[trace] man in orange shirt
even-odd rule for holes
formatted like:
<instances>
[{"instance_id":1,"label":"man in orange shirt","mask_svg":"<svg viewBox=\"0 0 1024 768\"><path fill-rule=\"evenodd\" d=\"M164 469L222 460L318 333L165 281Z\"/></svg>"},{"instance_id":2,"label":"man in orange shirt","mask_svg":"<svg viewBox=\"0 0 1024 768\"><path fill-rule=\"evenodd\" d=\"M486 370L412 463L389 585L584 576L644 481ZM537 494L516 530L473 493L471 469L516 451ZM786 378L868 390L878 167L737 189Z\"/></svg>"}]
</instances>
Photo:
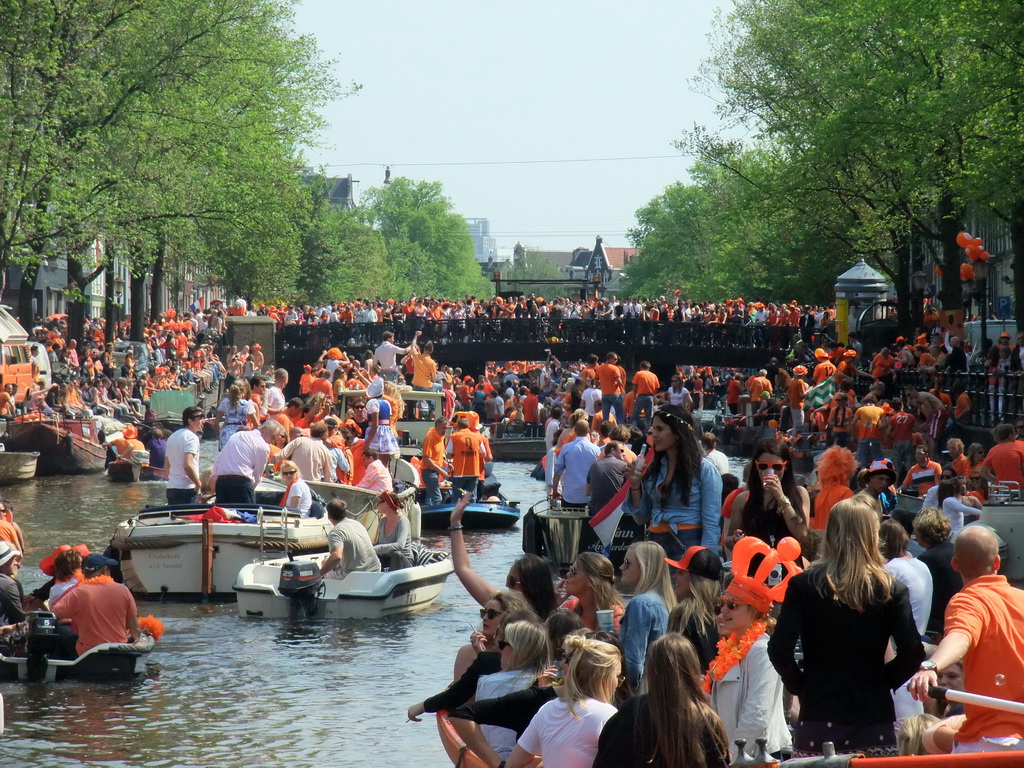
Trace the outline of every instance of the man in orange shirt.
<instances>
[{"instance_id":1,"label":"man in orange shirt","mask_svg":"<svg viewBox=\"0 0 1024 768\"><path fill-rule=\"evenodd\" d=\"M767 379L767 369L759 369L756 376L752 376L747 383L747 387L751 397L751 402L756 404L762 401L762 393L766 392L772 395L773 391L772 383Z\"/></svg>"},{"instance_id":2,"label":"man in orange shirt","mask_svg":"<svg viewBox=\"0 0 1024 768\"><path fill-rule=\"evenodd\" d=\"M988 452L980 470L981 475L990 482L1014 482L1024 488L1024 444L1015 440L1014 428L1012 424L1005 423L997 425L992 432L996 444Z\"/></svg>"},{"instance_id":3,"label":"man in orange shirt","mask_svg":"<svg viewBox=\"0 0 1024 768\"><path fill-rule=\"evenodd\" d=\"M1024 701L1024 592L1010 586L1005 577L997 574L1000 564L997 537L986 527L972 526L962 530L954 540L953 568L960 573L965 587L949 601L945 614L945 635L931 658L923 663L907 686L915 699L923 700L931 686L937 685L939 672L962 660L964 688L973 693L1013 701ZM958 753L1024 750L1024 715L971 704L964 704L965 722L957 729L953 751Z\"/></svg>"},{"instance_id":4,"label":"man in orange shirt","mask_svg":"<svg viewBox=\"0 0 1024 768\"><path fill-rule=\"evenodd\" d=\"M421 472L426 493L424 501L427 504L441 504L442 498L439 486L441 481L448 476L445 459L445 437L448 426L448 420L442 417L435 420L434 427L427 432L422 444L422 453Z\"/></svg>"},{"instance_id":5,"label":"man in orange shirt","mask_svg":"<svg viewBox=\"0 0 1024 768\"><path fill-rule=\"evenodd\" d=\"M452 457L451 485L453 497L457 499L456 492L461 491L469 493L475 499L478 484L487 455L484 439L479 433L471 430L468 418L460 418L457 423L457 429L451 436L444 451Z\"/></svg>"},{"instance_id":6,"label":"man in orange shirt","mask_svg":"<svg viewBox=\"0 0 1024 768\"><path fill-rule=\"evenodd\" d=\"M654 396L660 388L660 382L656 374L651 371L651 364L647 361L641 361L639 369L634 376L632 383L635 388L633 406L631 416L631 423L635 426L640 427L640 414L644 414L645 420L649 420L653 414L654 402Z\"/></svg>"},{"instance_id":7,"label":"man in orange shirt","mask_svg":"<svg viewBox=\"0 0 1024 768\"><path fill-rule=\"evenodd\" d=\"M817 348L814 353L817 363L813 372L813 378L815 385L820 384L829 377L835 374L837 370L835 365L829 360L828 355L822 348Z\"/></svg>"},{"instance_id":8,"label":"man in orange shirt","mask_svg":"<svg viewBox=\"0 0 1024 768\"><path fill-rule=\"evenodd\" d=\"M807 375L807 367L798 364L793 370L794 376L788 387L788 396L792 427L790 431L794 434L799 432L804 424L804 406L805 396L809 386L803 377Z\"/></svg>"},{"instance_id":9,"label":"man in orange shirt","mask_svg":"<svg viewBox=\"0 0 1024 768\"><path fill-rule=\"evenodd\" d=\"M602 419L607 420L610 412L614 411L616 422L621 424L625 422L623 398L625 391L625 370L618 365L619 357L615 352L609 352L604 363L596 368L602 394L601 402L602 406Z\"/></svg>"},{"instance_id":10,"label":"man in orange shirt","mask_svg":"<svg viewBox=\"0 0 1024 768\"><path fill-rule=\"evenodd\" d=\"M75 651L67 656L73 659L99 644L134 642L141 637L142 631L138 621L134 597L127 587L109 578L109 568L118 565L117 561L99 554L91 554L82 561L82 580L76 588L69 590L55 606L54 611L60 619L74 620L78 633Z\"/></svg>"},{"instance_id":11,"label":"man in orange shirt","mask_svg":"<svg viewBox=\"0 0 1024 768\"><path fill-rule=\"evenodd\" d=\"M916 463L909 468L900 490L906 491L916 487L919 498L923 498L929 489L939 482L942 469L937 462L930 460L930 456L927 448L923 446L918 446L915 453Z\"/></svg>"}]
</instances>

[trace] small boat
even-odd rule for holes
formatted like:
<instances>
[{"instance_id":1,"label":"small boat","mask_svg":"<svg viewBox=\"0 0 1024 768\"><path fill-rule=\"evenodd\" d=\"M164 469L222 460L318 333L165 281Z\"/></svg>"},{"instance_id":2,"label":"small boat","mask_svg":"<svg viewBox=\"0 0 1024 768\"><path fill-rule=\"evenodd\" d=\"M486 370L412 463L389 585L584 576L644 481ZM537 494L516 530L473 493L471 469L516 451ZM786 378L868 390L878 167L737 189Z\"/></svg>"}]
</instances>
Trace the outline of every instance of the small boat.
<instances>
[{"instance_id":1,"label":"small boat","mask_svg":"<svg viewBox=\"0 0 1024 768\"><path fill-rule=\"evenodd\" d=\"M22 421L15 420L8 423L4 441L7 452L39 452L36 475L41 476L102 472L106 467L107 449L103 442L103 419L36 419L20 417L26 419Z\"/></svg>"},{"instance_id":2,"label":"small boat","mask_svg":"<svg viewBox=\"0 0 1024 768\"><path fill-rule=\"evenodd\" d=\"M466 530L498 530L512 528L520 520L520 512L517 502L501 498L494 500L481 500L470 503L464 511L462 524ZM440 504L423 506L420 513L423 528L427 530L442 530L449 526L451 512L456 502L447 502Z\"/></svg>"},{"instance_id":3,"label":"small boat","mask_svg":"<svg viewBox=\"0 0 1024 768\"><path fill-rule=\"evenodd\" d=\"M336 497L345 501L348 513L362 522L370 534L371 539L375 538L379 517L377 511L379 494L356 486L312 481L306 481L310 488L326 501ZM419 474L413 466L403 459L398 459L395 466L394 479L405 486L396 494L402 504L401 511L410 521L411 536L413 540L419 539L421 534L421 509L416 499L419 482ZM281 495L286 490L282 484ZM280 503L280 495L274 502Z\"/></svg>"},{"instance_id":4,"label":"small boat","mask_svg":"<svg viewBox=\"0 0 1024 768\"><path fill-rule=\"evenodd\" d=\"M319 568L327 554L320 554L248 564L239 571L233 587L237 595L239 613L241 617L282 619L295 618L350 619L371 619L417 611L429 606L438 596L454 567L450 558L429 564L382 572L351 572L342 579L321 578Z\"/></svg>"},{"instance_id":5,"label":"small boat","mask_svg":"<svg viewBox=\"0 0 1024 768\"><path fill-rule=\"evenodd\" d=\"M50 682L64 680L104 682L131 680L145 671L145 662L155 643L154 637L144 633L136 643L108 643L97 645L73 660L66 660L50 658L57 650L57 618L52 612L40 611L29 614L27 656L0 656L0 682L24 681L31 682Z\"/></svg>"},{"instance_id":6,"label":"small boat","mask_svg":"<svg viewBox=\"0 0 1024 768\"><path fill-rule=\"evenodd\" d=\"M113 482L136 482L140 480L142 465L134 461L119 459L109 463L107 469L107 476Z\"/></svg>"},{"instance_id":7,"label":"small boat","mask_svg":"<svg viewBox=\"0 0 1024 768\"><path fill-rule=\"evenodd\" d=\"M12 484L31 479L36 476L37 463L40 456L40 452L24 452L4 451L0 450L0 486Z\"/></svg>"},{"instance_id":8,"label":"small boat","mask_svg":"<svg viewBox=\"0 0 1024 768\"><path fill-rule=\"evenodd\" d=\"M488 439L494 461L525 461L536 462L546 455L546 445L542 435L526 437L526 423L519 422L497 423L491 427L491 433Z\"/></svg>"},{"instance_id":9,"label":"small boat","mask_svg":"<svg viewBox=\"0 0 1024 768\"><path fill-rule=\"evenodd\" d=\"M488 768L489 764L483 760L466 745L452 725L448 717L448 712L442 711L437 713L436 718L437 726L442 745L447 755L454 765L463 768Z\"/></svg>"},{"instance_id":10,"label":"small boat","mask_svg":"<svg viewBox=\"0 0 1024 768\"><path fill-rule=\"evenodd\" d=\"M151 421L160 425L172 431L182 426L181 416L185 408L196 405L196 399L194 393L189 390L157 390L152 393L149 407L153 417Z\"/></svg>"},{"instance_id":11,"label":"small boat","mask_svg":"<svg viewBox=\"0 0 1024 768\"><path fill-rule=\"evenodd\" d=\"M124 582L138 599L164 599L184 601L234 601L235 594L231 587L236 575L243 566L268 555L325 553L327 549L327 532L333 527L328 519L302 518L297 512L277 507L233 505L227 510L247 514L256 522L230 522L198 521L189 517L211 512L210 505L195 504L147 508L118 526L110 542L114 557L119 560Z\"/></svg>"}]
</instances>

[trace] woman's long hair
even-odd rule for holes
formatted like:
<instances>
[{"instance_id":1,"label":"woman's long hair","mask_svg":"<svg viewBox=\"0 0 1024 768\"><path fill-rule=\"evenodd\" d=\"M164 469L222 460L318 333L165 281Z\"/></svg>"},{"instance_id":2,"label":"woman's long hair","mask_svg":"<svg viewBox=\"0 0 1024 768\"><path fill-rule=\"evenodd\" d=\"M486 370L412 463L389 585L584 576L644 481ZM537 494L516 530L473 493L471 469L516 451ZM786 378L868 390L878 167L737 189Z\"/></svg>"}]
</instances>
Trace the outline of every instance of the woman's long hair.
<instances>
[{"instance_id":1,"label":"woman's long hair","mask_svg":"<svg viewBox=\"0 0 1024 768\"><path fill-rule=\"evenodd\" d=\"M228 388L227 397L232 408L237 407L243 396L242 389L237 383Z\"/></svg>"},{"instance_id":2,"label":"woman's long hair","mask_svg":"<svg viewBox=\"0 0 1024 768\"><path fill-rule=\"evenodd\" d=\"M743 519L748 522L764 509L765 500L763 483L755 464L761 455L768 454L777 455L788 464L779 477L782 489L786 497L792 504L795 512L805 521L807 517L807 510L803 510L803 502L797 487L790 448L786 442L773 438L767 438L760 441L755 448L753 455L754 461L749 472L747 486L748 496L743 511Z\"/></svg>"},{"instance_id":3,"label":"woman's long hair","mask_svg":"<svg viewBox=\"0 0 1024 768\"><path fill-rule=\"evenodd\" d=\"M609 559L595 552L586 551L579 554L574 563L575 567L584 575L592 591L596 610L612 610L616 607L623 607L623 601L614 584L615 580L614 567ZM577 612L582 613L582 606L577 606Z\"/></svg>"},{"instance_id":4,"label":"woman's long hair","mask_svg":"<svg viewBox=\"0 0 1024 768\"><path fill-rule=\"evenodd\" d=\"M678 439L678 450L674 470L671 477L667 476L664 483L659 489L666 495L670 487L674 486L684 502L688 504L690 500L690 492L694 477L699 475L703 452L694 427L692 417L680 406L667 404L654 411L652 419L657 419L670 428ZM654 478L658 478L662 463L666 458L663 452L656 451L646 474Z\"/></svg>"},{"instance_id":5,"label":"woman's long hair","mask_svg":"<svg viewBox=\"0 0 1024 768\"><path fill-rule=\"evenodd\" d=\"M622 667L622 658L619 650L612 645L579 635L570 635L565 638L563 646L565 654L566 663L563 691L563 696L572 717L580 719L574 706L589 698L610 704L614 697Z\"/></svg>"},{"instance_id":6,"label":"woman's long hair","mask_svg":"<svg viewBox=\"0 0 1024 768\"><path fill-rule=\"evenodd\" d=\"M547 561L537 555L529 554L524 554L516 560L509 574L517 573L520 584L520 591L541 619L546 619L558 606L558 602L555 592L551 568Z\"/></svg>"},{"instance_id":7,"label":"woman's long hair","mask_svg":"<svg viewBox=\"0 0 1024 768\"><path fill-rule=\"evenodd\" d=\"M637 718L643 717L644 708L650 721L654 742L655 754L646 757L649 763L661 762L668 768L688 768L710 764L704 748L704 740L698 735L709 731L713 736L721 758L729 755L726 731L720 718L707 702L701 687L701 672L697 654L691 642L681 635L669 633L660 637L649 646L646 659L645 673L648 689L646 707L637 708ZM636 731L642 732L641 722L636 724Z\"/></svg>"},{"instance_id":8,"label":"woman's long hair","mask_svg":"<svg viewBox=\"0 0 1024 768\"><path fill-rule=\"evenodd\" d=\"M937 498L938 506L941 508L943 501L948 498L957 498L961 490L961 485L959 479L949 479L938 482L937 493Z\"/></svg>"},{"instance_id":9,"label":"woman's long hair","mask_svg":"<svg viewBox=\"0 0 1024 768\"><path fill-rule=\"evenodd\" d=\"M695 620L700 625L712 624L716 621L718 600L722 593L721 581L694 574L690 572L690 595L680 600L670 612L668 623L668 632L684 633L691 620Z\"/></svg>"},{"instance_id":10,"label":"woman's long hair","mask_svg":"<svg viewBox=\"0 0 1024 768\"><path fill-rule=\"evenodd\" d=\"M516 621L505 625L502 631L503 640L513 648L507 671L520 671L529 673L531 680L537 679L550 664L550 651L547 633L544 626L530 621Z\"/></svg>"},{"instance_id":11,"label":"woman's long hair","mask_svg":"<svg viewBox=\"0 0 1024 768\"><path fill-rule=\"evenodd\" d=\"M889 519L883 521L879 528L879 551L886 561L905 556L909 539L905 528L895 520Z\"/></svg>"},{"instance_id":12,"label":"woman's long hair","mask_svg":"<svg viewBox=\"0 0 1024 768\"><path fill-rule=\"evenodd\" d=\"M877 500L863 493L837 503L831 510L825 531L824 558L810 565L810 570L824 572L824 584L820 585L821 595L827 597L826 586L831 590L836 601L858 612L863 612L868 606L890 599L893 589L893 576L884 569L884 561L878 548L879 509Z\"/></svg>"},{"instance_id":13,"label":"woman's long hair","mask_svg":"<svg viewBox=\"0 0 1024 768\"><path fill-rule=\"evenodd\" d=\"M644 541L632 544L627 551L633 554L633 565L639 569L640 577L635 587L635 595L651 592L656 593L663 601L667 609L671 610L676 603L676 599L667 565L665 561L665 550L660 544L650 541Z\"/></svg>"},{"instance_id":14,"label":"woman's long hair","mask_svg":"<svg viewBox=\"0 0 1024 768\"><path fill-rule=\"evenodd\" d=\"M402 395L396 384L390 381L385 380L383 387L383 393L382 397L391 405L392 411L391 421L393 430L396 422L404 417L404 403Z\"/></svg>"}]
</instances>

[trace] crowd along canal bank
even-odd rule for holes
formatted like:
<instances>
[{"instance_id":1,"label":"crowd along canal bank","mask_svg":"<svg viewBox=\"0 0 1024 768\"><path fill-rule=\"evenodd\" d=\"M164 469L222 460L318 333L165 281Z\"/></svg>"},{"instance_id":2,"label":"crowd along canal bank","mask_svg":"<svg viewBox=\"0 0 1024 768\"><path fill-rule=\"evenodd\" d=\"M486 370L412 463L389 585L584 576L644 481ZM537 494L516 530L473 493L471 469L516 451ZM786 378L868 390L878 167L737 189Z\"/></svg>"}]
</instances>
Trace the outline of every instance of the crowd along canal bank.
<instances>
[{"instance_id":1,"label":"crowd along canal bank","mask_svg":"<svg viewBox=\"0 0 1024 768\"><path fill-rule=\"evenodd\" d=\"M133 683L0 684L5 704L6 730L0 738L0 765L34 768L106 765L126 768L288 765L297 768L359 764L449 766L432 722L406 723L405 708L425 690L440 690L452 680L449 659L479 623L478 607L456 578L450 578L435 603L423 613L385 619L335 622L239 619L237 606L147 602L139 605L141 613L153 613L165 623L166 633L153 652L147 676ZM29 544L20 578L28 591L46 580L37 565L58 543L85 543L102 551L119 522L137 513L146 503L163 503L163 483L112 484L102 475L41 478L5 489L2 494L12 502ZM519 526L506 531L466 536L476 569L491 583L503 583L509 565L523 550ZM495 469L504 493L525 509L545 496L543 484L530 478L531 464L499 462ZM447 535L425 536L424 545L448 548ZM216 444L204 442L202 461L207 466Z\"/></svg>"}]
</instances>

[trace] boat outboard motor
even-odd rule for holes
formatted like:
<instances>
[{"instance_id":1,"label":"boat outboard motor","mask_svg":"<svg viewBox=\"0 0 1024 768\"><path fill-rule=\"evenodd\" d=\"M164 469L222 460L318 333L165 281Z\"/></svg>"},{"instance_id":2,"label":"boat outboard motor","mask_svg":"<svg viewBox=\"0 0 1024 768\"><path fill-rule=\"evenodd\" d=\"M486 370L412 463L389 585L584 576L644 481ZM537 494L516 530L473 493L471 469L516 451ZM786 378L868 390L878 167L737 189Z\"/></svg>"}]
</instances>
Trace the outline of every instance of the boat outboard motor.
<instances>
[{"instance_id":1,"label":"boat outboard motor","mask_svg":"<svg viewBox=\"0 0 1024 768\"><path fill-rule=\"evenodd\" d=\"M30 681L39 681L45 679L49 656L58 652L59 644L57 618L54 613L46 611L36 611L28 614L27 619L28 628L27 635L27 676Z\"/></svg>"},{"instance_id":2,"label":"boat outboard motor","mask_svg":"<svg viewBox=\"0 0 1024 768\"><path fill-rule=\"evenodd\" d=\"M291 561L282 565L279 581L278 591L290 600L290 619L313 618L317 611L319 599L325 587L318 563L307 561Z\"/></svg>"}]
</instances>

